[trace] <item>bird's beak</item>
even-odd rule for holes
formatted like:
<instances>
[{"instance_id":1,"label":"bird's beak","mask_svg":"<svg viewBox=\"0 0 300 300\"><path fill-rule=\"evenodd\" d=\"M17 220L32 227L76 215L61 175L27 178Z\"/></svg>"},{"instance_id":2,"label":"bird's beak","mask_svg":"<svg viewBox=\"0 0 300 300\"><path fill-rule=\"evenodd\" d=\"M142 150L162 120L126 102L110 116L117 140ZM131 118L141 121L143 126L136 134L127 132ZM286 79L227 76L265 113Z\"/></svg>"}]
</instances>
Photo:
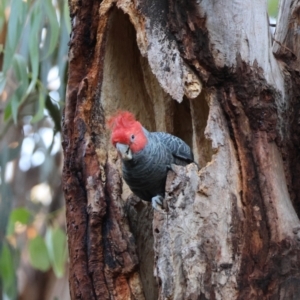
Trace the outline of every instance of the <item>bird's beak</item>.
<instances>
[{"instance_id":1,"label":"bird's beak","mask_svg":"<svg viewBox=\"0 0 300 300\"><path fill-rule=\"evenodd\" d=\"M116 143L116 148L122 159L123 160L128 161L126 160L131 160L132 158L132 153L128 145L123 144L119 143Z\"/></svg>"}]
</instances>

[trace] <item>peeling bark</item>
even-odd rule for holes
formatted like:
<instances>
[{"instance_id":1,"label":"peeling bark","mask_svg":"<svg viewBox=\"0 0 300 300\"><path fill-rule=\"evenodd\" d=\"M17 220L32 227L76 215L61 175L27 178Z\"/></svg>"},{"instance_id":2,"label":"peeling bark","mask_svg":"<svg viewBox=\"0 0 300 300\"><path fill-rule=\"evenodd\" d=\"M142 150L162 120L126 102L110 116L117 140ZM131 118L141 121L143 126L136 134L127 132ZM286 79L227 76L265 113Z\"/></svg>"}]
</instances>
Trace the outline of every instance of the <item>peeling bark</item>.
<instances>
[{"instance_id":1,"label":"peeling bark","mask_svg":"<svg viewBox=\"0 0 300 300\"><path fill-rule=\"evenodd\" d=\"M299 255L300 226L298 216L300 212L299 189L300 184L299 149L300 142L299 103L299 1L282 0L275 38L269 31L265 0L239 1L106 0L102 1L70 1L72 24L69 59L70 63L66 106L64 117L63 143L65 158L63 179L67 210L67 223L70 259L70 292L73 299L298 299L300 278ZM199 169L193 164L176 168L168 174L165 202L168 209L167 214L153 213L149 204L136 199L121 179L120 162L115 151L109 142L109 135L105 127L105 118L119 109L131 110L147 129L167 131L180 137L192 146Z\"/></svg>"}]
</instances>

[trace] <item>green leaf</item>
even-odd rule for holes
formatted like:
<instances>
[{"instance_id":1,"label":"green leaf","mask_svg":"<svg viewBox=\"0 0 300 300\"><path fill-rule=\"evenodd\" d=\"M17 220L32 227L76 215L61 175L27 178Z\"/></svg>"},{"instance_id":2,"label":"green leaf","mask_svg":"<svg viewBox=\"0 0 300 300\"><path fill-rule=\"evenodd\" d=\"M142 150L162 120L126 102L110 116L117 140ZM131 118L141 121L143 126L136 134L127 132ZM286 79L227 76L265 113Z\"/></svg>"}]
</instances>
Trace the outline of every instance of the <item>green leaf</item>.
<instances>
[{"instance_id":1,"label":"green leaf","mask_svg":"<svg viewBox=\"0 0 300 300\"><path fill-rule=\"evenodd\" d=\"M21 55L17 54L16 53L13 57L12 65L14 70L15 76L18 81L18 87L14 90L9 102L6 107L7 107L4 118L6 121L11 115L13 118L13 120L15 124L17 124L18 114L18 110L20 105L22 101L22 98L25 97L27 88L28 88L28 82L27 65L25 60Z\"/></svg>"},{"instance_id":2,"label":"green leaf","mask_svg":"<svg viewBox=\"0 0 300 300\"><path fill-rule=\"evenodd\" d=\"M31 220L31 214L26 208L20 207L21 208L17 208L11 211L8 226L7 231L7 235L10 235L14 233L15 224L16 222L20 222L21 224L28 225Z\"/></svg>"},{"instance_id":3,"label":"green leaf","mask_svg":"<svg viewBox=\"0 0 300 300\"><path fill-rule=\"evenodd\" d=\"M12 111L11 102L9 102L6 106L4 110L4 121L6 121L11 117L12 113Z\"/></svg>"},{"instance_id":4,"label":"green leaf","mask_svg":"<svg viewBox=\"0 0 300 300\"><path fill-rule=\"evenodd\" d=\"M16 47L20 37L23 23L25 20L23 14L24 5L25 5L24 1L16 0L12 0L11 7L8 24L8 33L7 35L9 47L14 50Z\"/></svg>"},{"instance_id":5,"label":"green leaf","mask_svg":"<svg viewBox=\"0 0 300 300\"><path fill-rule=\"evenodd\" d=\"M65 265L67 257L67 253L66 236L65 232L59 228L53 228L49 227L46 234L46 243L51 263L52 263L53 268L54 272L58 278L63 276L64 272Z\"/></svg>"},{"instance_id":6,"label":"green leaf","mask_svg":"<svg viewBox=\"0 0 300 300\"><path fill-rule=\"evenodd\" d=\"M0 257L0 276L2 280L3 284L4 291L8 291L12 286L13 285L15 280L14 267L13 257L11 252L7 244L4 244L2 248L1 254Z\"/></svg>"},{"instance_id":7,"label":"green leaf","mask_svg":"<svg viewBox=\"0 0 300 300\"><path fill-rule=\"evenodd\" d=\"M70 35L71 29L70 14L69 10L69 6L67 1L65 1L64 4L63 13L66 26L68 32Z\"/></svg>"},{"instance_id":8,"label":"green leaf","mask_svg":"<svg viewBox=\"0 0 300 300\"><path fill-rule=\"evenodd\" d=\"M44 0L43 5L44 3L46 15L48 17L49 23L46 29L47 29L47 34L46 32L47 38L51 39L50 40L48 46L48 50L44 58L45 58L52 53L57 45L59 35L60 31L59 24L58 22L56 13L55 8L53 5L52 0Z\"/></svg>"},{"instance_id":9,"label":"green leaf","mask_svg":"<svg viewBox=\"0 0 300 300\"><path fill-rule=\"evenodd\" d=\"M45 101L45 96L43 92L41 90L39 93L38 110L36 114L33 117L31 121L31 123L35 123L39 121L44 117Z\"/></svg>"},{"instance_id":10,"label":"green leaf","mask_svg":"<svg viewBox=\"0 0 300 300\"><path fill-rule=\"evenodd\" d=\"M36 2L35 7L31 15L31 27L29 39L29 54L31 63L31 67L32 79L27 92L28 95L33 89L36 83L38 77L39 67L39 41L41 22L41 17L42 15L40 11L40 2Z\"/></svg>"},{"instance_id":11,"label":"green leaf","mask_svg":"<svg viewBox=\"0 0 300 300\"><path fill-rule=\"evenodd\" d=\"M18 112L19 105L20 103L16 94L17 93L14 93L11 98L11 102L12 114L13 120L15 124L17 124Z\"/></svg>"},{"instance_id":12,"label":"green leaf","mask_svg":"<svg viewBox=\"0 0 300 300\"><path fill-rule=\"evenodd\" d=\"M43 271L47 271L50 267L50 263L47 248L44 239L40 236L38 236L33 239L29 241L29 253L30 261L33 267L39 270Z\"/></svg>"},{"instance_id":13,"label":"green leaf","mask_svg":"<svg viewBox=\"0 0 300 300\"><path fill-rule=\"evenodd\" d=\"M18 110L20 103L16 94L17 93L13 93L13 94L7 104L4 110L4 121L7 121L12 115L15 125L17 122Z\"/></svg>"},{"instance_id":14,"label":"green leaf","mask_svg":"<svg viewBox=\"0 0 300 300\"><path fill-rule=\"evenodd\" d=\"M27 13L28 5L25 1L16 0L12 0L9 19L8 23L7 38L7 42L5 46L3 68L4 74L8 70L11 65L12 60L18 44L24 25Z\"/></svg>"},{"instance_id":15,"label":"green leaf","mask_svg":"<svg viewBox=\"0 0 300 300\"><path fill-rule=\"evenodd\" d=\"M6 4L6 0L2 0L1 2L0 0L0 30L1 32L6 21L5 14Z\"/></svg>"},{"instance_id":16,"label":"green leaf","mask_svg":"<svg viewBox=\"0 0 300 300\"><path fill-rule=\"evenodd\" d=\"M18 92L18 96L20 99L24 96L25 96L28 86L29 82L27 70L27 64L25 60L21 55L17 54L15 54L13 62L13 65L16 77L19 82L19 86L17 90Z\"/></svg>"}]
</instances>

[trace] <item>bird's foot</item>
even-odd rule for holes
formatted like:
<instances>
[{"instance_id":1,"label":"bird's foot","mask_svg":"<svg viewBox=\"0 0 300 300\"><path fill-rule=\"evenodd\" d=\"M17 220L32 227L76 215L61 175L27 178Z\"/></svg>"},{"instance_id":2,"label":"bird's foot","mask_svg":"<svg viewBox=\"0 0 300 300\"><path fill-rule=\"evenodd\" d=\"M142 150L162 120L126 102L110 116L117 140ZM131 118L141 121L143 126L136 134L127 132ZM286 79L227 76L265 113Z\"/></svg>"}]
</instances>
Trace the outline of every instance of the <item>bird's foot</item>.
<instances>
[{"instance_id":1,"label":"bird's foot","mask_svg":"<svg viewBox=\"0 0 300 300\"><path fill-rule=\"evenodd\" d=\"M151 199L152 205L153 208L161 213L166 213L164 209L163 208L163 202L164 198L162 196L158 195L156 196Z\"/></svg>"}]
</instances>

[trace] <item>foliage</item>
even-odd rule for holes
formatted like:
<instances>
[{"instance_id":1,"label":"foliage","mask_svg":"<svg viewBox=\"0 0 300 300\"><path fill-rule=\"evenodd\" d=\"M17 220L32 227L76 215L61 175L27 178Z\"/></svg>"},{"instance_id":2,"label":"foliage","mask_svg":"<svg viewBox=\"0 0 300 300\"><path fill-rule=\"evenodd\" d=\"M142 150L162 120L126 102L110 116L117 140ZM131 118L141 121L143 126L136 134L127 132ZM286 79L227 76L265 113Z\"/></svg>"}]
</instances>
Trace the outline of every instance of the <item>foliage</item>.
<instances>
[{"instance_id":1,"label":"foliage","mask_svg":"<svg viewBox=\"0 0 300 300\"><path fill-rule=\"evenodd\" d=\"M36 236L36 237L30 240L29 243L29 252L31 264L37 269L41 270L42 271L46 271L49 269L50 265L49 255L48 254L46 244L44 240L41 236Z\"/></svg>"},{"instance_id":2,"label":"foliage","mask_svg":"<svg viewBox=\"0 0 300 300\"><path fill-rule=\"evenodd\" d=\"M57 277L63 276L67 257L67 253L66 236L63 230L56 225L48 225L46 231L45 238L38 234L35 226L36 219L32 215L30 211L22 207L12 210L9 219L9 224L7 228L7 238L2 248L0 255L0 277L3 283L4 291L12 298L16 297L16 291L15 287L16 277L14 271L18 267L20 249L15 246L21 234L25 232L28 238L27 242L28 246L28 252L31 265L38 270L43 271L48 271L52 267L54 272ZM23 243L22 246L24 248Z\"/></svg>"},{"instance_id":3,"label":"foliage","mask_svg":"<svg viewBox=\"0 0 300 300\"><path fill-rule=\"evenodd\" d=\"M61 206L62 198L59 193L61 169L60 160L60 126L65 88L68 43L70 30L69 14L67 1L59 0L0 0L0 143L0 282L0 299L2 290L6 298L14 300L17 296L17 277L15 272L20 265L20 260L26 259L36 269L46 271L51 267L58 278L63 275L67 256L65 232L60 228L63 222L55 220L62 212Z\"/></svg>"},{"instance_id":4,"label":"foliage","mask_svg":"<svg viewBox=\"0 0 300 300\"><path fill-rule=\"evenodd\" d=\"M15 224L19 223L25 225L29 224L29 222L31 215L29 211L25 208L21 207L16 209L11 212L7 229L7 235L11 235L15 232L14 231Z\"/></svg>"},{"instance_id":5,"label":"foliage","mask_svg":"<svg viewBox=\"0 0 300 300\"><path fill-rule=\"evenodd\" d=\"M63 76L66 67L67 39L68 32L70 29L66 18L68 6L66 1L61 1L53 5L51 0L43 0L27 1L13 0L9 1L5 0L2 4L0 15L5 16L6 11L9 10L9 20L7 26L6 40L3 50L4 55L3 60L2 71L0 77L0 95L6 87L8 90L7 102L4 113L4 120L9 123L12 121L16 124L21 113L26 105L33 101L34 105L26 114L33 116L32 121L34 123L40 121L44 116L45 107L55 123L56 129L60 129L58 114L59 114L58 105L49 96L49 92L47 88L47 79L49 68L54 65L58 66L60 76ZM62 84L59 90L61 98L63 97L64 85ZM4 24L5 20L0 23Z\"/></svg>"},{"instance_id":6,"label":"foliage","mask_svg":"<svg viewBox=\"0 0 300 300\"><path fill-rule=\"evenodd\" d=\"M277 0L269 0L267 1L268 5L268 12L271 17L276 18L278 13L278 7L279 1Z\"/></svg>"},{"instance_id":7,"label":"foliage","mask_svg":"<svg viewBox=\"0 0 300 300\"><path fill-rule=\"evenodd\" d=\"M11 249L10 245L6 244L3 245L0 257L0 276L5 293L12 298L14 298L17 296L16 293L15 285L16 277L14 270L15 270L17 264L14 256L15 252L10 250Z\"/></svg>"},{"instance_id":8,"label":"foliage","mask_svg":"<svg viewBox=\"0 0 300 300\"><path fill-rule=\"evenodd\" d=\"M47 251L49 255L50 262L57 277L62 277L64 273L64 268L67 256L66 240L66 236L65 234L60 228L56 227L48 227L46 235L46 241Z\"/></svg>"}]
</instances>

